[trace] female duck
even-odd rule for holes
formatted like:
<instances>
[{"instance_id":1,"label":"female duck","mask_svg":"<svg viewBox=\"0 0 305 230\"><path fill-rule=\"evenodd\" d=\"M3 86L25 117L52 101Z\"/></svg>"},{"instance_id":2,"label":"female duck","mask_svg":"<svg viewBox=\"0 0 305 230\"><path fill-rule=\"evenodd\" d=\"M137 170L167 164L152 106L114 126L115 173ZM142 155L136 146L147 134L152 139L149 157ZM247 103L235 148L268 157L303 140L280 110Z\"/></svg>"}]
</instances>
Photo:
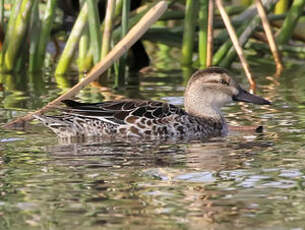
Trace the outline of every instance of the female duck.
<instances>
[{"instance_id":1,"label":"female duck","mask_svg":"<svg viewBox=\"0 0 305 230\"><path fill-rule=\"evenodd\" d=\"M271 103L260 97L249 93L241 88L229 75L224 69L217 67L211 67L206 69L195 72L189 81L185 91L184 100L185 110L164 102L134 100L112 101L91 104L89 103L80 103L70 100L62 101L68 107L63 109L63 114L56 116L45 116L41 115L35 117L40 120L61 138L98 136L103 137L136 137L163 138L171 137L180 138L203 138L226 135L227 131L227 126L220 110L224 105L233 101L242 101L262 105Z\"/></svg>"}]
</instances>

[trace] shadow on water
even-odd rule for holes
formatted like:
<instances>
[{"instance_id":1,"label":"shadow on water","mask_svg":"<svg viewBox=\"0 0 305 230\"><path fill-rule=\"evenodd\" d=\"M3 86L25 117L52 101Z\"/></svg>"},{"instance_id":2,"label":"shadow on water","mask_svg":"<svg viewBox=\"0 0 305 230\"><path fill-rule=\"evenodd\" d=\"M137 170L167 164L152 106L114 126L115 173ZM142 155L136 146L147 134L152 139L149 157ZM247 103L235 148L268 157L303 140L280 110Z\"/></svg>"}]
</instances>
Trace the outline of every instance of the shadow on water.
<instances>
[{"instance_id":1,"label":"shadow on water","mask_svg":"<svg viewBox=\"0 0 305 230\"><path fill-rule=\"evenodd\" d=\"M67 144L61 143L46 129L34 121L26 131L20 132L0 130L0 229L127 229L304 229L305 207L304 203L305 155L304 132L305 128L304 111L304 68L299 67L288 69L278 81L258 77L259 93L273 102L272 106L260 107L242 104L228 106L223 110L230 124L252 125L263 124L265 128L264 134L244 133L236 133L227 137L183 143L129 142L92 142ZM61 91L44 75L45 86L35 86L43 91L33 90L28 85L24 88L8 88L0 92L1 106L1 123L41 106L55 97ZM142 77L138 92L141 97L157 100L164 100L182 106L183 78L175 72L152 73ZM87 88L78 95L78 100L94 102L103 99L98 89ZM7 103L8 97L19 91L18 102ZM266 76L263 68L257 67L257 76ZM236 76L240 82L246 83L241 76ZM133 91L124 95L136 95Z\"/></svg>"}]
</instances>

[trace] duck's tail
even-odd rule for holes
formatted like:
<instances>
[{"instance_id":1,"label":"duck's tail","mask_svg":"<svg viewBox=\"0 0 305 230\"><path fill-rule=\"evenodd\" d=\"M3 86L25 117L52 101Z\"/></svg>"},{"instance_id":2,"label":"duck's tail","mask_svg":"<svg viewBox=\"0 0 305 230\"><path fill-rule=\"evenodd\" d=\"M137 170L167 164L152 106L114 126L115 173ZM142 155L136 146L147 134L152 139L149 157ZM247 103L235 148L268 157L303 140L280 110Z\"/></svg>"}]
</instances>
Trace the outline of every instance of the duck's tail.
<instances>
[{"instance_id":1,"label":"duck's tail","mask_svg":"<svg viewBox=\"0 0 305 230\"><path fill-rule=\"evenodd\" d=\"M58 137L63 138L74 136L76 136L76 130L72 128L74 126L67 120L63 119L63 117L61 116L53 116L37 115L33 115L33 117L39 120L46 126L52 130Z\"/></svg>"}]
</instances>

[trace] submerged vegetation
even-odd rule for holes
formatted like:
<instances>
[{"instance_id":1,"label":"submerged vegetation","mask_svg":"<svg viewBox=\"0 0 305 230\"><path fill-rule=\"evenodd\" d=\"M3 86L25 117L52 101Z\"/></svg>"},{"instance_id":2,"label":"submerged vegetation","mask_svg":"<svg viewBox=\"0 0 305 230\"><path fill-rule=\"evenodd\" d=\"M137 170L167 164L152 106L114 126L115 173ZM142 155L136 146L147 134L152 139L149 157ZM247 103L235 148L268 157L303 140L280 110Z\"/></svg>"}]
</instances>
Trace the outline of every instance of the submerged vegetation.
<instances>
[{"instance_id":1,"label":"submerged vegetation","mask_svg":"<svg viewBox=\"0 0 305 230\"><path fill-rule=\"evenodd\" d=\"M228 68L239 58L244 69L252 90L255 90L255 80L252 75L244 53L259 56L272 53L276 66L276 75L280 75L283 68L281 61L281 55L290 55L303 58L305 54L305 33L299 32L298 27L302 27L305 0L297 0L293 1L285 0L261 0L230 2L219 0L182 1L178 0L158 1L132 0L65 0L61 1L53 0L1 0L0 5L0 42L1 46L0 55L0 82L5 87L7 83L6 74L23 71L31 73L41 72L50 67L55 70L55 81L63 88L68 88L67 80L69 72L76 71L83 77L87 72L90 79L73 87L75 91L63 95L60 99L65 99L74 95L83 87L100 76L105 76L106 70L112 65L114 87L120 89L130 82L137 82L128 80L129 72L137 72L149 65L149 58L147 48L143 41L158 43L160 47L177 47L181 52L181 65L186 67L203 68L212 65L222 66ZM145 20L153 23L158 20L153 26L149 25L148 31L139 29L132 39L126 36L132 27ZM158 6L158 14L152 21L148 12ZM112 57L108 57L115 46L122 50L115 50ZM125 39L131 41L127 47L125 43L118 42ZM192 71L186 71L187 79Z\"/></svg>"}]
</instances>

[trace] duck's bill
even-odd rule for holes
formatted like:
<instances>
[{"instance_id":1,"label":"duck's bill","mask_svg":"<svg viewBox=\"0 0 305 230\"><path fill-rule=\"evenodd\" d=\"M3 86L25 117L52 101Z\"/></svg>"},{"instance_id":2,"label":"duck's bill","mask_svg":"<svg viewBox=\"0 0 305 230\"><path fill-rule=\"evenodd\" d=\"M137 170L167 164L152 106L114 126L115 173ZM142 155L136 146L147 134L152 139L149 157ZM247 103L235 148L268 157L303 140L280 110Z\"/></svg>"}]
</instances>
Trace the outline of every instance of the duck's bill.
<instances>
[{"instance_id":1,"label":"duck's bill","mask_svg":"<svg viewBox=\"0 0 305 230\"><path fill-rule=\"evenodd\" d=\"M271 104L271 102L261 97L257 96L253 94L251 94L245 90L240 88L239 92L240 93L235 96L233 96L233 100L236 101L246 102L261 105L267 105Z\"/></svg>"}]
</instances>

